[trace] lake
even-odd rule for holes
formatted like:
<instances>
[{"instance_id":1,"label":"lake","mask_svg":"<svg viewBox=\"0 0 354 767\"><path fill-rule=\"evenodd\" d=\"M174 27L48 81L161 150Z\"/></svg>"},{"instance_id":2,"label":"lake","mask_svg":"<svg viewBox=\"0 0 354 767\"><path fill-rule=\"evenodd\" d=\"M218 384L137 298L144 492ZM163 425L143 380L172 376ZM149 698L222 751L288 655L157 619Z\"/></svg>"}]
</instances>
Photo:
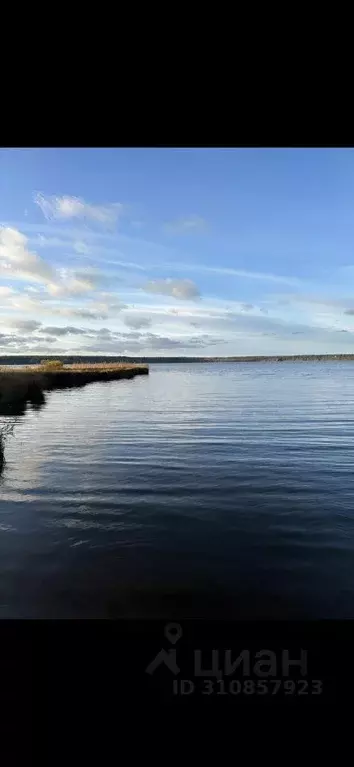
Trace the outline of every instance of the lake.
<instances>
[{"instance_id":1,"label":"lake","mask_svg":"<svg viewBox=\"0 0 354 767\"><path fill-rule=\"evenodd\" d=\"M6 464L0 479L0 616L5 617L154 617L307 618L354 617L354 362L275 363L150 364L150 375L132 380L90 384L84 388L48 392L44 406L19 416L5 449Z\"/></svg>"}]
</instances>

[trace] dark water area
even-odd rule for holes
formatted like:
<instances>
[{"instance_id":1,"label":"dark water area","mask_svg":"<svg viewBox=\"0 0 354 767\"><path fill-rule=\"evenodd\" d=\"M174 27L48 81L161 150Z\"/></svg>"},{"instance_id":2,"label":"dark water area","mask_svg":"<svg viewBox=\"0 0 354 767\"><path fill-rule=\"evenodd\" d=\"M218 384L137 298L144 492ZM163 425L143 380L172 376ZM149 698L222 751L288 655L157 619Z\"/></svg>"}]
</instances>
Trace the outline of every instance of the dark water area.
<instances>
[{"instance_id":1,"label":"dark water area","mask_svg":"<svg viewBox=\"0 0 354 767\"><path fill-rule=\"evenodd\" d=\"M150 365L150 375L131 380L89 384L86 388L47 392L43 403L34 403L17 417L13 434L6 440L4 465L0 479L0 617L148 617L313 618L354 618L354 362L306 362Z\"/></svg>"}]
</instances>

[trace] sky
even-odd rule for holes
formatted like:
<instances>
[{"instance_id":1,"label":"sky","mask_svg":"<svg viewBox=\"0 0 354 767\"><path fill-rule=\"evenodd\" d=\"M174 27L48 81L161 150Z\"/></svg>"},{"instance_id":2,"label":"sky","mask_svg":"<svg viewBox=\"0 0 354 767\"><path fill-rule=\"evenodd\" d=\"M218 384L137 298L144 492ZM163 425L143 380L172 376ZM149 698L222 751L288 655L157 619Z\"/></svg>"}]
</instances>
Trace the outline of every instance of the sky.
<instances>
[{"instance_id":1,"label":"sky","mask_svg":"<svg viewBox=\"0 0 354 767\"><path fill-rule=\"evenodd\" d=\"M0 354L82 354L168 356L209 356L354 353L354 149L167 149L163 148L69 149L0 149Z\"/></svg>"}]
</instances>

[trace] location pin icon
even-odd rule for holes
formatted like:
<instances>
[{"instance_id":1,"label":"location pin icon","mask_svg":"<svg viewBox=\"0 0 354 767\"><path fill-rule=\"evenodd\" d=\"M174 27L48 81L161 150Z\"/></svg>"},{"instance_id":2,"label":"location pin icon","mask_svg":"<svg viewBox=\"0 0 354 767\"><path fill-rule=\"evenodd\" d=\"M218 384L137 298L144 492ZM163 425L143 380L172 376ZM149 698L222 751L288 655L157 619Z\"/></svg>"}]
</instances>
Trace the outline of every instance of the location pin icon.
<instances>
[{"instance_id":1,"label":"location pin icon","mask_svg":"<svg viewBox=\"0 0 354 767\"><path fill-rule=\"evenodd\" d=\"M164 633L166 638L173 644L174 644L181 638L182 634L182 629L179 623L170 623L165 626Z\"/></svg>"}]
</instances>

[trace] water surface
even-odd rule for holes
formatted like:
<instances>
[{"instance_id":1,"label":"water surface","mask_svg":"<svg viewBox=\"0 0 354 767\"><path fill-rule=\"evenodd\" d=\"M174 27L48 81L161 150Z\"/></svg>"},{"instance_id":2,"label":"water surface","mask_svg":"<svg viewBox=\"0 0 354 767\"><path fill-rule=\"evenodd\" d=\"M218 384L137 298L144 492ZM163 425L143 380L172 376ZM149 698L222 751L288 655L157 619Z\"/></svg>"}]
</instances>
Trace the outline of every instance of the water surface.
<instances>
[{"instance_id":1,"label":"water surface","mask_svg":"<svg viewBox=\"0 0 354 767\"><path fill-rule=\"evenodd\" d=\"M6 465L0 480L0 615L4 617L134 617L150 616L291 617L354 617L354 362L306 362L150 365L150 375L132 380L91 384L84 388L46 393L46 404L19 417L6 446Z\"/></svg>"}]
</instances>

